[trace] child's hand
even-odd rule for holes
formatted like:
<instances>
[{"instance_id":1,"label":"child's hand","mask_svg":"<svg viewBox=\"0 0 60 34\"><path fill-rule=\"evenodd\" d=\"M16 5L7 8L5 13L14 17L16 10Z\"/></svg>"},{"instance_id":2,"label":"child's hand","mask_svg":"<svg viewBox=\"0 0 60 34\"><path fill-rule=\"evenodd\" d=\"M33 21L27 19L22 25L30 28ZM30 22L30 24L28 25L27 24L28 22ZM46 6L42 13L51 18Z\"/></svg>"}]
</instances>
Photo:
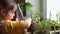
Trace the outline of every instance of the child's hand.
<instances>
[{"instance_id":1,"label":"child's hand","mask_svg":"<svg viewBox=\"0 0 60 34\"><path fill-rule=\"evenodd\" d=\"M30 18L26 19L25 20L25 26L26 28L30 27L30 26L32 22L31 23L32 19Z\"/></svg>"}]
</instances>

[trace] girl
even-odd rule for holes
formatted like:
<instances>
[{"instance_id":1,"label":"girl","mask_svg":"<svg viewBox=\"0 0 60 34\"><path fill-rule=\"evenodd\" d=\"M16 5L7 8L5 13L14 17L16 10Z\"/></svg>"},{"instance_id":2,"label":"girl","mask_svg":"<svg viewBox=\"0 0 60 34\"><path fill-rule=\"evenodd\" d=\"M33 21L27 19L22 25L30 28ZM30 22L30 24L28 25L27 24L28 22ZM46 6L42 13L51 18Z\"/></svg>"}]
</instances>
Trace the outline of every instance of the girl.
<instances>
[{"instance_id":1,"label":"girl","mask_svg":"<svg viewBox=\"0 0 60 34\"><path fill-rule=\"evenodd\" d=\"M0 0L0 26L3 26L1 27L3 28L0 27L0 33L5 34L21 34L25 31L23 30L27 28L31 25L31 18L29 18L23 21L24 20L16 21L11 21L11 18L12 20L15 14L15 12L17 8L16 3L12 0ZM2 31L1 32L1 30L2 30Z\"/></svg>"}]
</instances>

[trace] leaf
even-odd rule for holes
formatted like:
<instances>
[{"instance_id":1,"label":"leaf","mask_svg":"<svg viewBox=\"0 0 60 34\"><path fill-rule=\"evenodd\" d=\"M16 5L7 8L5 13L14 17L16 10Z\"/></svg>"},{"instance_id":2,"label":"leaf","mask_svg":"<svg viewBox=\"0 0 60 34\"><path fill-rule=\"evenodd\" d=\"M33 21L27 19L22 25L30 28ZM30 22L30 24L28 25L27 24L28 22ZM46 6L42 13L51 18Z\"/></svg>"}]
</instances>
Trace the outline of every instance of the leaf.
<instances>
[{"instance_id":1,"label":"leaf","mask_svg":"<svg viewBox=\"0 0 60 34\"><path fill-rule=\"evenodd\" d=\"M34 6L30 3L28 2L26 3L25 4L26 8L29 9Z\"/></svg>"}]
</instances>

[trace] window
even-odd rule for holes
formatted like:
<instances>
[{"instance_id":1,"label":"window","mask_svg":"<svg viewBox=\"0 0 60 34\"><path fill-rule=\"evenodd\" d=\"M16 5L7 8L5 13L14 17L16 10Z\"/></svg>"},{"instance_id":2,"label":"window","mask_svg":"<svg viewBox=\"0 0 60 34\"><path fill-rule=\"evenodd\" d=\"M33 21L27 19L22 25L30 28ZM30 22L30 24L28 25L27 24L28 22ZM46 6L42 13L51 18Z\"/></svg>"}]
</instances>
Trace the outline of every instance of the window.
<instances>
[{"instance_id":1,"label":"window","mask_svg":"<svg viewBox=\"0 0 60 34\"><path fill-rule=\"evenodd\" d=\"M47 0L47 19L49 19L49 18L53 20L57 20L56 15L57 12L60 12L60 0Z\"/></svg>"}]
</instances>

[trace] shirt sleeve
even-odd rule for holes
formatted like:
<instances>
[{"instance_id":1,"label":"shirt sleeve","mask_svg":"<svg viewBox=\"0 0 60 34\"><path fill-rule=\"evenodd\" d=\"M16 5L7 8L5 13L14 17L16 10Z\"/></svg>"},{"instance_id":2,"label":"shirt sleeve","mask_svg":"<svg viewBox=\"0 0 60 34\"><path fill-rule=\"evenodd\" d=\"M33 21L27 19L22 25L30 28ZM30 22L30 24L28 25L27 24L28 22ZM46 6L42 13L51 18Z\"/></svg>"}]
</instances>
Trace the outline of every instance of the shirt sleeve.
<instances>
[{"instance_id":1,"label":"shirt sleeve","mask_svg":"<svg viewBox=\"0 0 60 34\"><path fill-rule=\"evenodd\" d=\"M2 22L2 25L5 27L6 31L18 32L20 32L24 31L24 21L23 20L17 21L19 22L15 21L9 21L7 20L6 22L6 20Z\"/></svg>"},{"instance_id":2,"label":"shirt sleeve","mask_svg":"<svg viewBox=\"0 0 60 34\"><path fill-rule=\"evenodd\" d=\"M11 21L11 26L13 30L15 28L24 29L24 21L22 20L18 21L19 22L15 21Z\"/></svg>"}]
</instances>

